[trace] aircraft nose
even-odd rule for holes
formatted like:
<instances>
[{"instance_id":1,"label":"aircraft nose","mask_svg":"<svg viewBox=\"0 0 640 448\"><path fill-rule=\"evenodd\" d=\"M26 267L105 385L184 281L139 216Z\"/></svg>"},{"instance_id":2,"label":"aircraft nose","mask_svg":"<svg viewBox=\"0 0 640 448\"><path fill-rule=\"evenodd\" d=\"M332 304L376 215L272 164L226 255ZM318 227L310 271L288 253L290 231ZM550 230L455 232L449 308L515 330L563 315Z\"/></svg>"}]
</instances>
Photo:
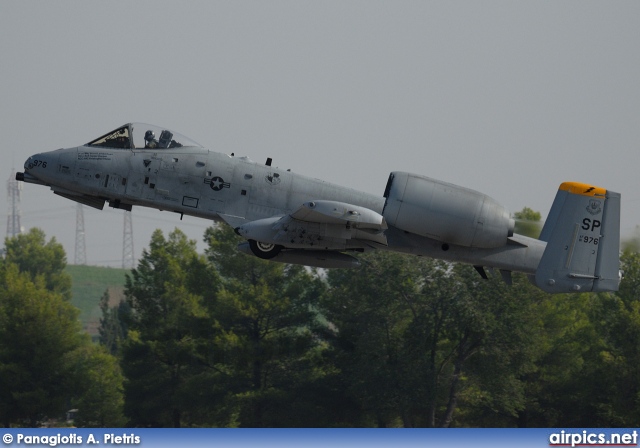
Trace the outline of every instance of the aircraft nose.
<instances>
[{"instance_id":1,"label":"aircraft nose","mask_svg":"<svg viewBox=\"0 0 640 448\"><path fill-rule=\"evenodd\" d=\"M53 162L51 157L45 154L36 154L27 159L24 164L24 172L20 172L16 173L16 180L39 185L48 185L47 181L48 177L46 173L53 172Z\"/></svg>"},{"instance_id":2,"label":"aircraft nose","mask_svg":"<svg viewBox=\"0 0 640 448\"><path fill-rule=\"evenodd\" d=\"M30 170L38 171L53 168L54 158L52 154L43 153L39 153L32 156L28 158L25 162L24 167L25 171L32 171Z\"/></svg>"},{"instance_id":3,"label":"aircraft nose","mask_svg":"<svg viewBox=\"0 0 640 448\"><path fill-rule=\"evenodd\" d=\"M33 157L30 157L25 161L24 166L24 170L26 171L32 167L32 161Z\"/></svg>"},{"instance_id":4,"label":"aircraft nose","mask_svg":"<svg viewBox=\"0 0 640 448\"><path fill-rule=\"evenodd\" d=\"M26 160L24 166L24 173L17 173L15 179L30 183L45 185L55 181L57 166L59 155L57 151L52 151L53 152L40 153L33 155Z\"/></svg>"}]
</instances>

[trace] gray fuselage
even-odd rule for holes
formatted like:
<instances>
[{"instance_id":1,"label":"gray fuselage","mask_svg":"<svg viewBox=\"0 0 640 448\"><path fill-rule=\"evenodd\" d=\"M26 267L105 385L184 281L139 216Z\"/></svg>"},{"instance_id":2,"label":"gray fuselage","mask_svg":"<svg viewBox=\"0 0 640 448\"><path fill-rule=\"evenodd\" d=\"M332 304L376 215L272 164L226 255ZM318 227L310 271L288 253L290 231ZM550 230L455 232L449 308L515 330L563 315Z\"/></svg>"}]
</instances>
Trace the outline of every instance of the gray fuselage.
<instances>
[{"instance_id":1,"label":"gray fuselage","mask_svg":"<svg viewBox=\"0 0 640 448\"><path fill-rule=\"evenodd\" d=\"M194 146L168 149L122 149L81 146L34 155L31 159L41 163L30 167L25 164L25 173L36 178L61 195L79 194L108 201L113 207L141 206L170 211L236 225L269 217L287 215L308 201L327 200L356 205L383 214L386 198L361 192L271 166L256 163L244 157L235 157ZM465 247L410 233L390 226L386 231L388 250L531 274L535 272L546 246L545 242L518 235L511 236L505 246L487 249Z\"/></svg>"}]
</instances>

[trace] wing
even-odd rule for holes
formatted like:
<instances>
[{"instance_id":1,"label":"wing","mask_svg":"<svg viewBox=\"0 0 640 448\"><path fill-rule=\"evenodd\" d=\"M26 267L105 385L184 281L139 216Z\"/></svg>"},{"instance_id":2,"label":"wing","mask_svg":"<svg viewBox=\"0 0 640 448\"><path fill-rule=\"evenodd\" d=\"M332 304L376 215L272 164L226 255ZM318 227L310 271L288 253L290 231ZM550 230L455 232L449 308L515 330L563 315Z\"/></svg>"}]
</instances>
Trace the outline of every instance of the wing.
<instances>
[{"instance_id":1,"label":"wing","mask_svg":"<svg viewBox=\"0 0 640 448\"><path fill-rule=\"evenodd\" d=\"M240 225L236 230L239 234L247 239L281 246L285 248L333 250L341 250L381 246L387 246L387 241L384 232L387 228L386 222L382 215L370 209L350 204L334 201L317 200L304 203L297 209L288 215L263 219L254 221Z\"/></svg>"},{"instance_id":2,"label":"wing","mask_svg":"<svg viewBox=\"0 0 640 448\"><path fill-rule=\"evenodd\" d=\"M97 209L102 210L104 207L105 199L94 196L87 195L83 194L78 194L67 190L52 186L52 189L55 194L60 196Z\"/></svg>"}]
</instances>

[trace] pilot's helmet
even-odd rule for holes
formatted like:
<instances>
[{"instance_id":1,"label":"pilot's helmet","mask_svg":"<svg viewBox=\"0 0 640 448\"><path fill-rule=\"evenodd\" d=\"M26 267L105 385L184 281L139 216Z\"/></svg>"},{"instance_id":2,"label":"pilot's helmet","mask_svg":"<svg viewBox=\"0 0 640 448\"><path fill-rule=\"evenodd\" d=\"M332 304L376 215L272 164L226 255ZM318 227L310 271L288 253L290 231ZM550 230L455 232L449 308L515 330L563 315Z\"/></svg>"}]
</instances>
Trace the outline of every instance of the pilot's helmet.
<instances>
[{"instance_id":1,"label":"pilot's helmet","mask_svg":"<svg viewBox=\"0 0 640 448\"><path fill-rule=\"evenodd\" d=\"M155 139L155 135L153 131L151 130L147 130L145 134L144 140L149 141Z\"/></svg>"}]
</instances>

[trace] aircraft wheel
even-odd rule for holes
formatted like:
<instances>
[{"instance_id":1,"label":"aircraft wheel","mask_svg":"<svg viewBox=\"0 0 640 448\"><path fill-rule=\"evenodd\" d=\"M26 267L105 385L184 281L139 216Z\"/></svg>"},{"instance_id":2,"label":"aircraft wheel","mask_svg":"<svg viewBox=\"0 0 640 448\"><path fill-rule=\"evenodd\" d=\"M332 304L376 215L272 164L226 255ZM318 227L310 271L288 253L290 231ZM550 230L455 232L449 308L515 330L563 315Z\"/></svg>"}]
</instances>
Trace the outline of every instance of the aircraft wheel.
<instances>
[{"instance_id":1,"label":"aircraft wheel","mask_svg":"<svg viewBox=\"0 0 640 448\"><path fill-rule=\"evenodd\" d=\"M265 259L272 259L280 253L282 246L269 243L260 242L253 240L249 240L249 245L251 250L258 258Z\"/></svg>"}]
</instances>

